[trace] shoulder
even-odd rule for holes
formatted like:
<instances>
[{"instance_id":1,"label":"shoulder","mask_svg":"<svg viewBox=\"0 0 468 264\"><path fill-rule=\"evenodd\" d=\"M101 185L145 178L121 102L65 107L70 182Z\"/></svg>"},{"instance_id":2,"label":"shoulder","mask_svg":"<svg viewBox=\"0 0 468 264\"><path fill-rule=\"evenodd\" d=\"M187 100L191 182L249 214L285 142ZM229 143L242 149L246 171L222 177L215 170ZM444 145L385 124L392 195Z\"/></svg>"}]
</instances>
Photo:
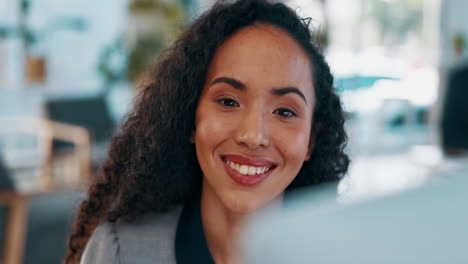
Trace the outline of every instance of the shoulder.
<instances>
[{"instance_id":1,"label":"shoulder","mask_svg":"<svg viewBox=\"0 0 468 264\"><path fill-rule=\"evenodd\" d=\"M130 223L122 222L112 223L106 222L101 224L96 228L87 244L81 260L81 264L97 263L175 263L175 240L177 225L181 212L182 207L179 206L165 213L157 214L146 214L135 221Z\"/></svg>"}]
</instances>

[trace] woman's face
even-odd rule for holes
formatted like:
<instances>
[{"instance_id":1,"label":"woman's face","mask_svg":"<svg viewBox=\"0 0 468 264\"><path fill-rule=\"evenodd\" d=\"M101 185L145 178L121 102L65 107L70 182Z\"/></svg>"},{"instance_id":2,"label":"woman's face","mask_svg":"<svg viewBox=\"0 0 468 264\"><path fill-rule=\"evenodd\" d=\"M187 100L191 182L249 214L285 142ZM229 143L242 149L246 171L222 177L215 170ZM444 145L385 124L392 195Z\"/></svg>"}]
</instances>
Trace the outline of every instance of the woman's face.
<instances>
[{"instance_id":1,"label":"woman's face","mask_svg":"<svg viewBox=\"0 0 468 264\"><path fill-rule=\"evenodd\" d=\"M231 212L247 213L265 206L270 202L282 197L282 193L297 175L303 164L309 157L309 146L313 145L311 134L312 116L315 100L311 74L311 66L307 55L299 45L283 31L271 25L258 25L245 28L236 33L217 49L210 66L196 113L196 128L193 140L196 146L197 157L204 175L203 184L203 199L214 199Z\"/></svg>"}]
</instances>

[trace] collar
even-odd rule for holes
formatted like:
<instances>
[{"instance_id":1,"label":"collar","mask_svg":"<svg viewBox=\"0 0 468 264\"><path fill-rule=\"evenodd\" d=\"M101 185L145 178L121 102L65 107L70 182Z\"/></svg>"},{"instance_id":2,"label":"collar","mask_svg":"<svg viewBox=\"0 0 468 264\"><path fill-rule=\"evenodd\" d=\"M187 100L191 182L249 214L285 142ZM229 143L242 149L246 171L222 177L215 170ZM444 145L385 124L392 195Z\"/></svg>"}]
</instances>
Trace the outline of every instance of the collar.
<instances>
[{"instance_id":1,"label":"collar","mask_svg":"<svg viewBox=\"0 0 468 264\"><path fill-rule=\"evenodd\" d=\"M176 262L179 264L192 263L201 263L214 264L214 261L209 251L206 240L201 220L200 203L200 199L192 199L196 202L188 202L185 204L178 223L176 232L175 247Z\"/></svg>"}]
</instances>

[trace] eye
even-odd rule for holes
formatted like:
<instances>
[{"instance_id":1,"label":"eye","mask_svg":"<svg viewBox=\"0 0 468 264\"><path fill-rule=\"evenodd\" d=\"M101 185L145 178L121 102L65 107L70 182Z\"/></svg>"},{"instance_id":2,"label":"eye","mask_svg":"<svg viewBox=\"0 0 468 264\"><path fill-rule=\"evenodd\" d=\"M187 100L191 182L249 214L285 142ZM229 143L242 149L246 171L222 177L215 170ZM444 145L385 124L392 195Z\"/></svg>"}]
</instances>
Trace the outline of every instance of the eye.
<instances>
[{"instance_id":1,"label":"eye","mask_svg":"<svg viewBox=\"0 0 468 264\"><path fill-rule=\"evenodd\" d=\"M223 105L229 107L239 107L239 105L235 100L228 98L223 98L216 101Z\"/></svg>"},{"instance_id":2,"label":"eye","mask_svg":"<svg viewBox=\"0 0 468 264\"><path fill-rule=\"evenodd\" d=\"M295 117L298 115L295 112L289 109L285 108L279 108L274 111L274 113L280 115L282 117Z\"/></svg>"}]
</instances>

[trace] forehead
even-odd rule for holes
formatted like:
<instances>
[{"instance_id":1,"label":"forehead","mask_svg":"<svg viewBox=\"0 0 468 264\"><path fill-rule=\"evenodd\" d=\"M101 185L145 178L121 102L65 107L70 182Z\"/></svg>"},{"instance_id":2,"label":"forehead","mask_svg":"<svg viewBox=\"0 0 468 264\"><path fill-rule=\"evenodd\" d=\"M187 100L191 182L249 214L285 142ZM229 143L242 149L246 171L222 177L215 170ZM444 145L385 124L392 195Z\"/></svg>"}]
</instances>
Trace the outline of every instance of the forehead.
<instances>
[{"instance_id":1,"label":"forehead","mask_svg":"<svg viewBox=\"0 0 468 264\"><path fill-rule=\"evenodd\" d=\"M238 79L243 82L248 86L258 86L258 83L268 87L287 86L294 86L302 90L309 97L313 96L312 78L310 60L306 53L300 45L283 30L271 25L263 24L259 24L244 28L237 32L223 43L216 51L208 70L207 82L219 76L228 76Z\"/></svg>"}]
</instances>

